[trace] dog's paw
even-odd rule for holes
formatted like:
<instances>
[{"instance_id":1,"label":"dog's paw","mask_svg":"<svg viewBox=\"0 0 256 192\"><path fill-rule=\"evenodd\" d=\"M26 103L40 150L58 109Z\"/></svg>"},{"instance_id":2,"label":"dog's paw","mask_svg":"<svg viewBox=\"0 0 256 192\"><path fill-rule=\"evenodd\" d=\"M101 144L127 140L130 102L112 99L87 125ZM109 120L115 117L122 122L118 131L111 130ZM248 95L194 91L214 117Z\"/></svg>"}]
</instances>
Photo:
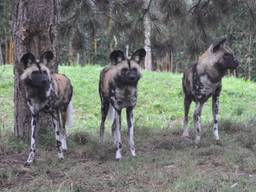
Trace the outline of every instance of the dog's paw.
<instances>
[{"instance_id":1,"label":"dog's paw","mask_svg":"<svg viewBox=\"0 0 256 192\"><path fill-rule=\"evenodd\" d=\"M215 145L222 146L223 145L221 141L222 140L215 140L214 144L215 142Z\"/></svg>"}]
</instances>

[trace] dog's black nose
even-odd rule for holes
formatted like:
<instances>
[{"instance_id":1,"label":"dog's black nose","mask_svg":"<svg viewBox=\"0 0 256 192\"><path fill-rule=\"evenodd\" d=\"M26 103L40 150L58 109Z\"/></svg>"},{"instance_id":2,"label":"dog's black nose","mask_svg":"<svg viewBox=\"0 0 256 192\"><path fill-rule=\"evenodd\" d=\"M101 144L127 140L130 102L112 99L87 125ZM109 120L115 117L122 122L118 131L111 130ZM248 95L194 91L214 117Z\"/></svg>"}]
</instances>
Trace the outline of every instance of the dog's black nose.
<instances>
[{"instance_id":1,"label":"dog's black nose","mask_svg":"<svg viewBox=\"0 0 256 192\"><path fill-rule=\"evenodd\" d=\"M47 82L47 80L45 79L41 81L42 84L46 84Z\"/></svg>"},{"instance_id":2,"label":"dog's black nose","mask_svg":"<svg viewBox=\"0 0 256 192\"><path fill-rule=\"evenodd\" d=\"M130 75L129 79L132 81L135 81L137 78L137 76L135 75Z\"/></svg>"}]
</instances>

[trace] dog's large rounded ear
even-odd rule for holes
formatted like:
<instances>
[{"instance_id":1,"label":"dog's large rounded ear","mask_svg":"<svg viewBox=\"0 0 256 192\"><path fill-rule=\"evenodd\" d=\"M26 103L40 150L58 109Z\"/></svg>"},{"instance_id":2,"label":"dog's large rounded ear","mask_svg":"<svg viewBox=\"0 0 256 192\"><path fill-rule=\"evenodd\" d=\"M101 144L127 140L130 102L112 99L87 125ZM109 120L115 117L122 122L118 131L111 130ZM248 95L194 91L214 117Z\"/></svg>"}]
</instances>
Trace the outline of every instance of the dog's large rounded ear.
<instances>
[{"instance_id":1,"label":"dog's large rounded ear","mask_svg":"<svg viewBox=\"0 0 256 192\"><path fill-rule=\"evenodd\" d=\"M20 61L24 66L24 68L30 67L28 66L32 64L35 62L35 58L33 54L31 53L27 53L25 54L21 57Z\"/></svg>"},{"instance_id":2,"label":"dog's large rounded ear","mask_svg":"<svg viewBox=\"0 0 256 192\"><path fill-rule=\"evenodd\" d=\"M54 57L54 55L52 51L48 51L44 52L41 56L41 58L40 58L43 63L46 64L50 62Z\"/></svg>"},{"instance_id":3,"label":"dog's large rounded ear","mask_svg":"<svg viewBox=\"0 0 256 192\"><path fill-rule=\"evenodd\" d=\"M123 52L120 50L114 50L110 55L110 59L112 64L115 65L124 60L125 60L125 56Z\"/></svg>"},{"instance_id":4,"label":"dog's large rounded ear","mask_svg":"<svg viewBox=\"0 0 256 192\"><path fill-rule=\"evenodd\" d=\"M217 42L212 44L212 49L210 50L214 53L219 50L220 50L220 48L224 46L227 41L227 38L223 38L223 39Z\"/></svg>"},{"instance_id":5,"label":"dog's large rounded ear","mask_svg":"<svg viewBox=\"0 0 256 192\"><path fill-rule=\"evenodd\" d=\"M136 50L134 54L133 54L131 59L137 62L138 63L139 63L144 60L145 56L146 56L146 52L144 48L142 48L137 50Z\"/></svg>"}]
</instances>

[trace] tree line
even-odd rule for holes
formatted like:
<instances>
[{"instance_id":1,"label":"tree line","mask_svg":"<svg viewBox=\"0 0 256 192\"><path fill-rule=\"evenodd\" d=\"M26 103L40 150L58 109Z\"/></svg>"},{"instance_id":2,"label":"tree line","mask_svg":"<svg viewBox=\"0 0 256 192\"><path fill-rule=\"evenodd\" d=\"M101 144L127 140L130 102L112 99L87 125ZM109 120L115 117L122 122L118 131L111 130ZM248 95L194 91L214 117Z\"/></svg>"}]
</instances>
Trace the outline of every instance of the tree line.
<instances>
[{"instance_id":1,"label":"tree line","mask_svg":"<svg viewBox=\"0 0 256 192\"><path fill-rule=\"evenodd\" d=\"M199 55L215 40L226 36L230 41L234 50L240 58L241 65L235 74L252 80L256 80L256 71L255 62L256 58L255 49L256 4L254 0L142 0L76 0L72 1L68 0L60 0L60 6L58 29L60 63L64 65L69 65L78 64L82 65L91 64L97 64L106 65L108 62L108 55L113 49L133 50L139 47L144 46L149 54L145 64L147 69L163 71L180 72L190 63L196 60ZM15 8L15 0L0 0L0 40L1 44L0 55L0 63L9 63L14 61L11 56L13 53L13 41L11 37L11 30L14 17L12 13Z\"/></svg>"}]
</instances>

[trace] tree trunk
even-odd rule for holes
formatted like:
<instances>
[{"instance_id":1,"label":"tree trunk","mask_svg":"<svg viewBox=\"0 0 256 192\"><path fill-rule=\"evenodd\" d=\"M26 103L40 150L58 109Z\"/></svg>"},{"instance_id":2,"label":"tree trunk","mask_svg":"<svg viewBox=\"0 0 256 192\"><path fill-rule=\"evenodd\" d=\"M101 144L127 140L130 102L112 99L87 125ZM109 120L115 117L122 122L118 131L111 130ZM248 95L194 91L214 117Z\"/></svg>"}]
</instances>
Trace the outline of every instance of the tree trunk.
<instances>
[{"instance_id":1,"label":"tree trunk","mask_svg":"<svg viewBox=\"0 0 256 192\"><path fill-rule=\"evenodd\" d=\"M174 55L172 49L170 52L170 61L171 59L170 64L170 72L174 72L174 68L173 64L174 60Z\"/></svg>"},{"instance_id":2,"label":"tree trunk","mask_svg":"<svg viewBox=\"0 0 256 192\"><path fill-rule=\"evenodd\" d=\"M95 64L97 56L97 30L94 22L92 20L92 43L93 57L93 64Z\"/></svg>"},{"instance_id":3,"label":"tree trunk","mask_svg":"<svg viewBox=\"0 0 256 192\"><path fill-rule=\"evenodd\" d=\"M24 87L20 80L20 76L24 70L23 65L19 62L22 55L28 52L32 53L38 58L44 51L48 50L52 50L55 56L53 64L49 67L52 72L57 72L58 68L59 58L59 53L57 44L58 42L58 34L59 8L59 0L16 0L14 13L13 24L14 56L14 73L15 77L14 82L14 101L15 105L14 120L14 132L17 137L27 138L30 131L30 123L31 115L25 102L25 96ZM39 128L47 128L52 126L52 120L49 116L42 113L40 115L40 119Z\"/></svg>"},{"instance_id":4,"label":"tree trunk","mask_svg":"<svg viewBox=\"0 0 256 192\"><path fill-rule=\"evenodd\" d=\"M109 48L111 53L115 47L113 47L113 40L114 42L113 35L111 33L113 25L113 13L112 15L113 11L114 2L113 0L109 0L108 3L108 23L107 30L107 34L109 38Z\"/></svg>"},{"instance_id":5,"label":"tree trunk","mask_svg":"<svg viewBox=\"0 0 256 192\"><path fill-rule=\"evenodd\" d=\"M251 67L252 55L251 49L252 41L252 36L250 33L249 38L249 42L248 55L247 59L248 69L248 79L251 80L252 78L252 65Z\"/></svg>"},{"instance_id":6,"label":"tree trunk","mask_svg":"<svg viewBox=\"0 0 256 192\"><path fill-rule=\"evenodd\" d=\"M149 14L149 6L150 0L144 0L144 6L146 13L144 17L144 47L146 52L145 61L145 69L151 71L152 71L152 60L151 43L151 24Z\"/></svg>"},{"instance_id":7,"label":"tree trunk","mask_svg":"<svg viewBox=\"0 0 256 192\"><path fill-rule=\"evenodd\" d=\"M11 38L7 38L8 40L7 39L6 52L6 63L8 64L12 64L14 63L13 58L13 53L14 47L13 42Z\"/></svg>"},{"instance_id":8,"label":"tree trunk","mask_svg":"<svg viewBox=\"0 0 256 192\"><path fill-rule=\"evenodd\" d=\"M0 44L0 65L4 64L3 55L2 51L1 42Z\"/></svg>"}]
</instances>

